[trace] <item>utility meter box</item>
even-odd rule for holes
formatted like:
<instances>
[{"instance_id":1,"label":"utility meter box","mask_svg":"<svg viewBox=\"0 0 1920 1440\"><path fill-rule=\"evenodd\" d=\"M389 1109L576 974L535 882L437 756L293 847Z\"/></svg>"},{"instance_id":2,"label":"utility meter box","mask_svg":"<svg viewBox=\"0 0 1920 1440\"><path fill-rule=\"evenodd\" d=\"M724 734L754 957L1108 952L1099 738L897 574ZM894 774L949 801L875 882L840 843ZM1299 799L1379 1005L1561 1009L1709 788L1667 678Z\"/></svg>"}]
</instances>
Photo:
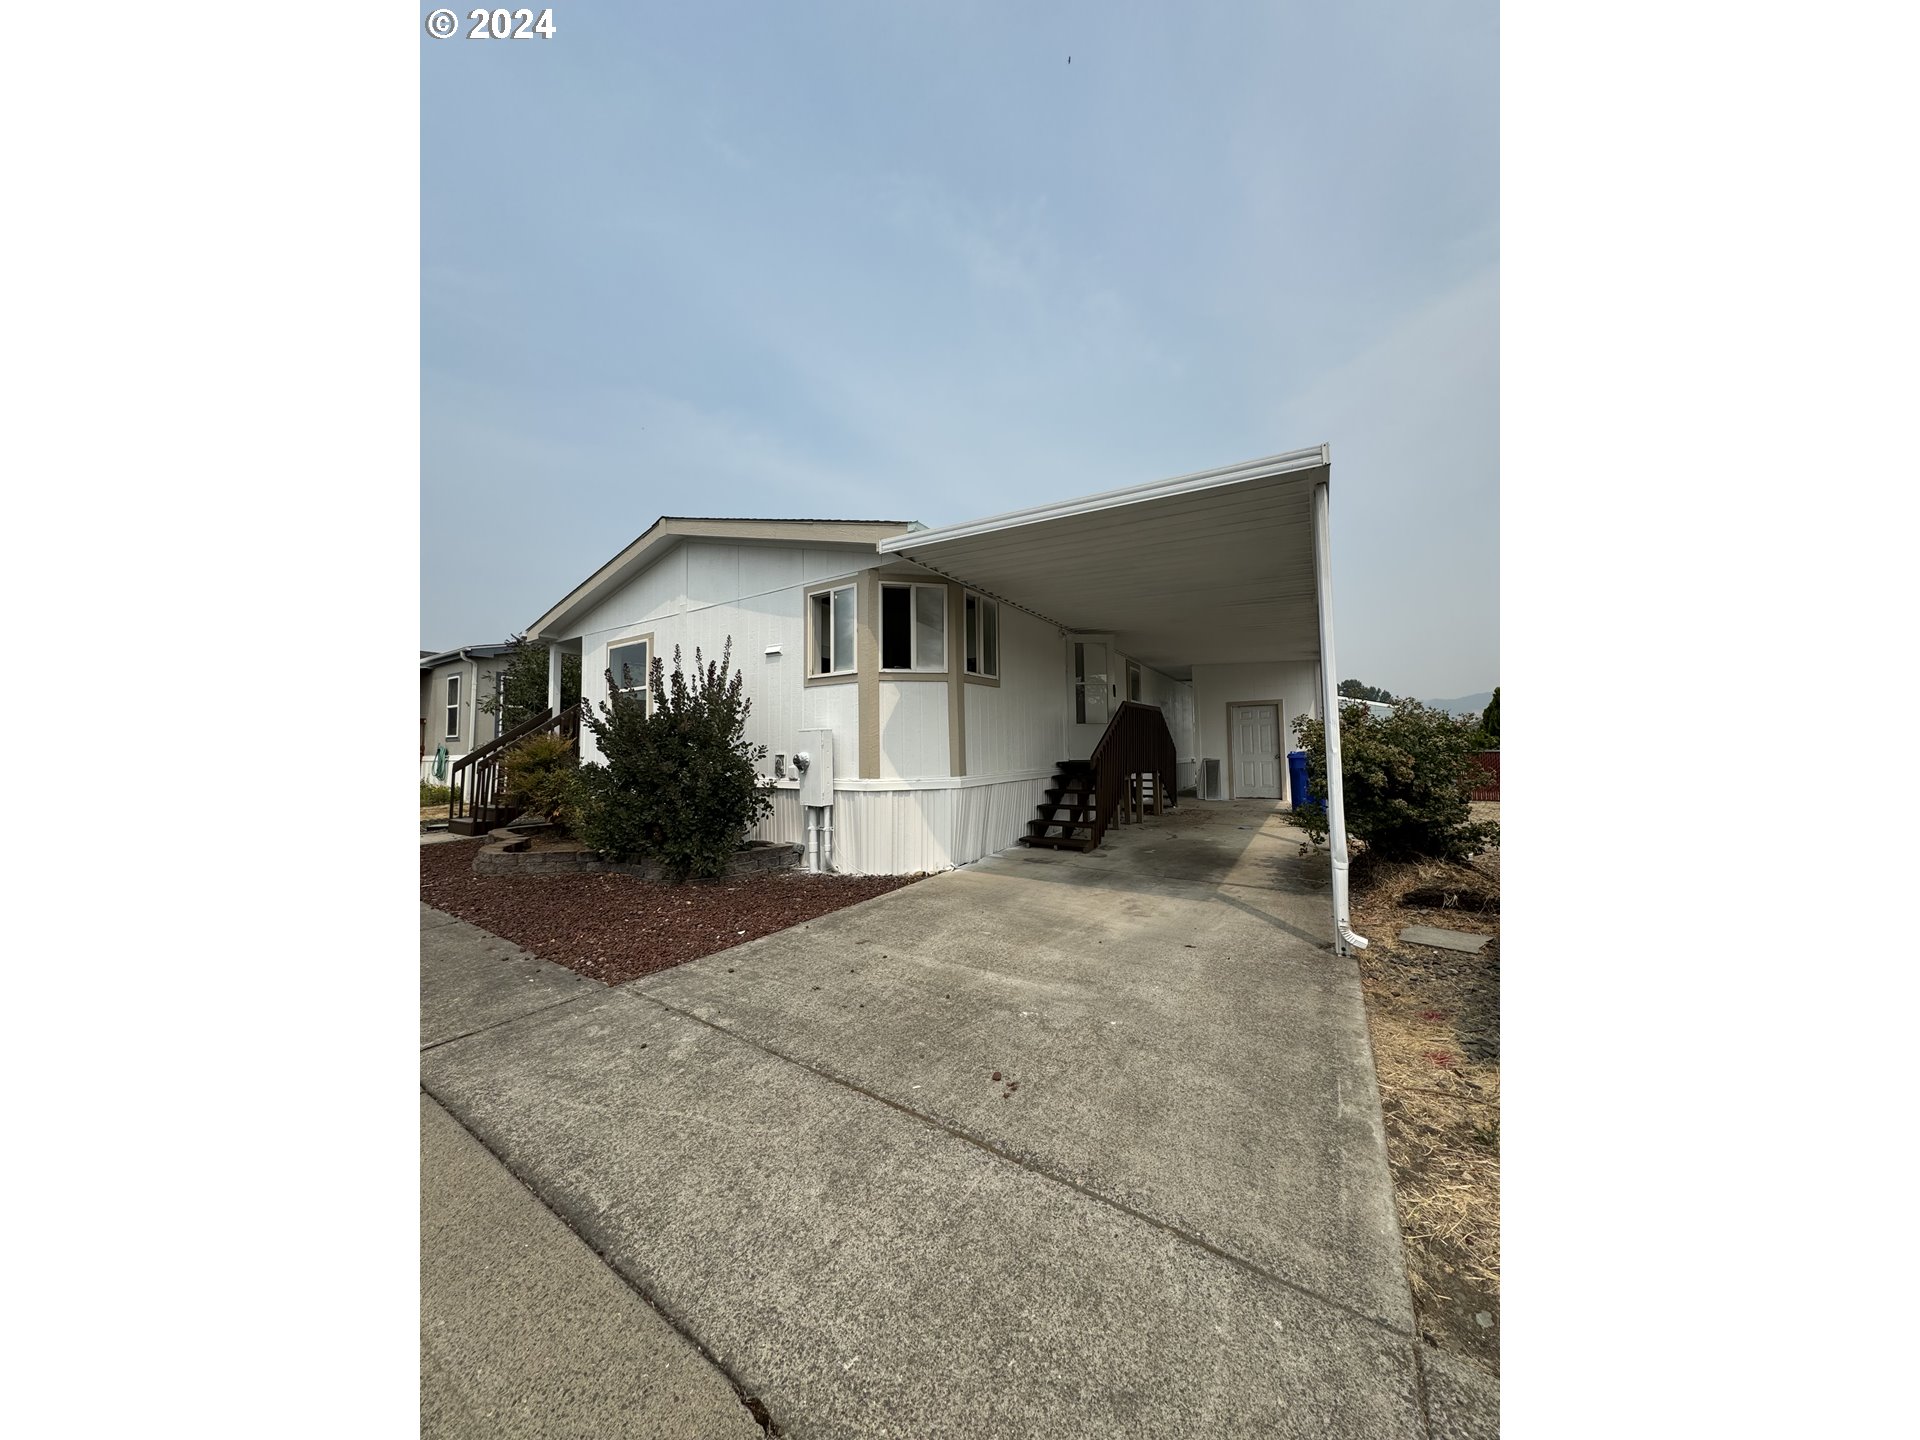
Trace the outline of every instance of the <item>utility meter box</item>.
<instances>
[{"instance_id":1,"label":"utility meter box","mask_svg":"<svg viewBox=\"0 0 1920 1440\"><path fill-rule=\"evenodd\" d=\"M803 757L807 764L799 773L799 800L802 806L819 807L830 806L833 802L833 732L830 728L800 731L797 749L792 762L797 768Z\"/></svg>"}]
</instances>

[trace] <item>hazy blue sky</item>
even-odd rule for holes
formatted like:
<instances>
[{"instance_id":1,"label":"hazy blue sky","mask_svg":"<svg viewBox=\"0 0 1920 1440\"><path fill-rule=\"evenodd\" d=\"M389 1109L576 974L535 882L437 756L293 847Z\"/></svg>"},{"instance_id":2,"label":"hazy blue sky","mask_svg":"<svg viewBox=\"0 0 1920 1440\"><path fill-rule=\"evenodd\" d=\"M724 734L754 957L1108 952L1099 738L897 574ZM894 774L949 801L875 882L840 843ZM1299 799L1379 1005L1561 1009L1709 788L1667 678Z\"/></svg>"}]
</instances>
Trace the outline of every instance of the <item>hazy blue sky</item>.
<instances>
[{"instance_id":1,"label":"hazy blue sky","mask_svg":"<svg viewBox=\"0 0 1920 1440\"><path fill-rule=\"evenodd\" d=\"M1339 670L1398 691L1438 697L1488 689L1498 680L1497 235L1497 9L1492 3L1306 4L823 3L819 0L723 0L668 6L560 0L554 41L422 40L423 284L422 647L496 640L523 627L662 514L911 518L935 525L1320 443L1333 445Z\"/></svg>"}]
</instances>

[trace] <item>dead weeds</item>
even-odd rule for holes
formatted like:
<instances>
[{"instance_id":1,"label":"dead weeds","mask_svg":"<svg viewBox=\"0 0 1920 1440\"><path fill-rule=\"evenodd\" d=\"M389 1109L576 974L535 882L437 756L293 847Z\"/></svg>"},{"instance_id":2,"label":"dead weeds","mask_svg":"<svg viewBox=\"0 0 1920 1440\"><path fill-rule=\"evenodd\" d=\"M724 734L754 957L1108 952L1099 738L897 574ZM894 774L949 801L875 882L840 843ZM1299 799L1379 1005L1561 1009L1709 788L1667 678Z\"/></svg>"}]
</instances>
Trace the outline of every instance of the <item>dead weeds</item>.
<instances>
[{"instance_id":1,"label":"dead weeds","mask_svg":"<svg viewBox=\"0 0 1920 1440\"><path fill-rule=\"evenodd\" d=\"M1494 852L1465 865L1429 861L1387 864L1355 856L1352 901L1354 927L1371 942L1359 958L1418 1324L1429 1342L1499 1371L1499 1154L1498 853ZM1398 930L1413 923L1494 936L1479 954L1468 955L1397 943Z\"/></svg>"}]
</instances>

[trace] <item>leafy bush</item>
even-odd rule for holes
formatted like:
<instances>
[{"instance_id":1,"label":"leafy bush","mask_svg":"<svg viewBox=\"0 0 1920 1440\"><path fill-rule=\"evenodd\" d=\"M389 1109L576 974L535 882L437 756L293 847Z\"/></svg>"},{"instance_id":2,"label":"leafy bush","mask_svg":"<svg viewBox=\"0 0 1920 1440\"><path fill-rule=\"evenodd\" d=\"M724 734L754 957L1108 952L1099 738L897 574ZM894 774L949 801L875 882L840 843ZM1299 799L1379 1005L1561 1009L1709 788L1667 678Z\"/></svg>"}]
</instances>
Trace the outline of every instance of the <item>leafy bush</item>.
<instances>
[{"instance_id":1,"label":"leafy bush","mask_svg":"<svg viewBox=\"0 0 1920 1440\"><path fill-rule=\"evenodd\" d=\"M447 805L451 802L451 786L444 784L436 784L423 780L420 786L420 807Z\"/></svg>"},{"instance_id":2,"label":"leafy bush","mask_svg":"<svg viewBox=\"0 0 1920 1440\"><path fill-rule=\"evenodd\" d=\"M1470 796L1480 774L1472 758L1477 746L1478 724L1403 698L1388 716L1378 719L1363 705L1343 704L1340 718L1344 809L1348 830L1380 858L1400 859L1418 857L1463 860L1499 842L1497 824L1471 821ZM1308 754L1312 794L1324 796L1327 782L1324 727L1317 717L1302 715L1293 724L1301 746ZM1293 814L1316 844L1327 838L1327 811L1315 805L1295 807Z\"/></svg>"},{"instance_id":3,"label":"leafy bush","mask_svg":"<svg viewBox=\"0 0 1920 1440\"><path fill-rule=\"evenodd\" d=\"M530 640L525 634L515 634L509 638L510 651L505 658L505 680L501 690L478 701L479 710L497 720L500 733L513 729L549 708L548 645ZM581 657L577 654L562 654L562 683L561 707L564 711L579 701L581 688Z\"/></svg>"},{"instance_id":4,"label":"leafy bush","mask_svg":"<svg viewBox=\"0 0 1920 1440\"><path fill-rule=\"evenodd\" d=\"M697 648L691 679L682 673L681 651L676 645L670 680L658 655L650 663L651 714L638 694L619 689L607 675L609 698L583 714L605 763L586 764L577 772L577 832L586 845L615 861L658 859L676 879L721 875L747 832L771 810L772 800L755 773L767 747L748 744L743 735L751 703L742 695L743 675L730 669L730 636L719 662L706 662Z\"/></svg>"},{"instance_id":5,"label":"leafy bush","mask_svg":"<svg viewBox=\"0 0 1920 1440\"><path fill-rule=\"evenodd\" d=\"M573 799L576 756L573 741L555 733L535 733L511 745L504 758L504 799L523 812L537 814L551 821L562 820Z\"/></svg>"}]
</instances>

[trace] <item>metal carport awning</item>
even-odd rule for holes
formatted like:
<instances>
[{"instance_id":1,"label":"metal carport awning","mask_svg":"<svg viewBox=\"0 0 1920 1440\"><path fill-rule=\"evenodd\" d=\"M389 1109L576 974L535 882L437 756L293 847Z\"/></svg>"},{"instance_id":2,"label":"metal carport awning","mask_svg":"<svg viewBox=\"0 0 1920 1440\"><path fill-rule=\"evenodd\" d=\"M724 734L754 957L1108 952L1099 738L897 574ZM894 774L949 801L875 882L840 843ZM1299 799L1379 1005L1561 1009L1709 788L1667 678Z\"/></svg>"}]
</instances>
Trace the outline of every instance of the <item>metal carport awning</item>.
<instances>
[{"instance_id":1,"label":"metal carport awning","mask_svg":"<svg viewBox=\"0 0 1920 1440\"><path fill-rule=\"evenodd\" d=\"M912 531L878 541L880 553L897 555L1072 630L1113 633L1130 655L1176 678L1190 678L1193 664L1319 661L1329 764L1329 821L1337 946L1345 954L1366 944L1349 929L1347 859L1339 764L1337 677L1333 659L1329 517L1330 449L1322 446L944 527Z\"/></svg>"},{"instance_id":2,"label":"metal carport awning","mask_svg":"<svg viewBox=\"0 0 1920 1440\"><path fill-rule=\"evenodd\" d=\"M1130 654L1176 678L1188 678L1192 664L1318 659L1320 652L1312 518L1312 493L1329 478L1328 448L1322 447L882 540L878 549L904 557L1044 616L1067 629L1123 634Z\"/></svg>"}]
</instances>

